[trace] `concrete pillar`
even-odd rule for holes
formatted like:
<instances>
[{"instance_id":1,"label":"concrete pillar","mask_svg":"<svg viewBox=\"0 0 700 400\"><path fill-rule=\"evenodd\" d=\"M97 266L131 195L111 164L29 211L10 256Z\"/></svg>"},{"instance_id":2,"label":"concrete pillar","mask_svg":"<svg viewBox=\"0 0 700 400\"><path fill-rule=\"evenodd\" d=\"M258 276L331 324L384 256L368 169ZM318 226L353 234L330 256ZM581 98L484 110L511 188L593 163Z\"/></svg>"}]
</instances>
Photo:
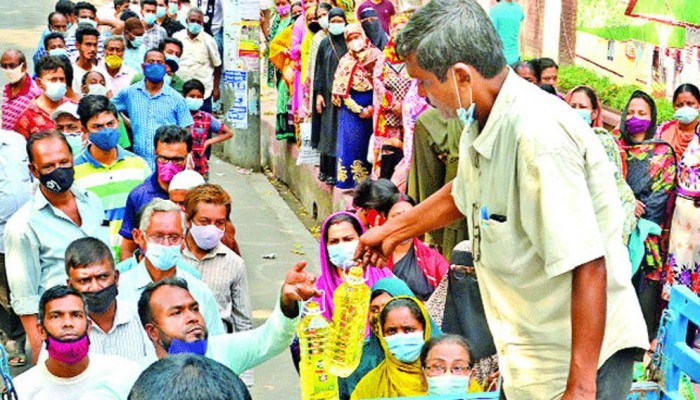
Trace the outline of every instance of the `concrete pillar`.
<instances>
[{"instance_id":1,"label":"concrete pillar","mask_svg":"<svg viewBox=\"0 0 700 400\"><path fill-rule=\"evenodd\" d=\"M562 10L562 5L561 0L546 0L544 10L543 36L542 43L542 57L547 57L551 58L557 62L559 62L559 53L560 33Z\"/></svg>"}]
</instances>

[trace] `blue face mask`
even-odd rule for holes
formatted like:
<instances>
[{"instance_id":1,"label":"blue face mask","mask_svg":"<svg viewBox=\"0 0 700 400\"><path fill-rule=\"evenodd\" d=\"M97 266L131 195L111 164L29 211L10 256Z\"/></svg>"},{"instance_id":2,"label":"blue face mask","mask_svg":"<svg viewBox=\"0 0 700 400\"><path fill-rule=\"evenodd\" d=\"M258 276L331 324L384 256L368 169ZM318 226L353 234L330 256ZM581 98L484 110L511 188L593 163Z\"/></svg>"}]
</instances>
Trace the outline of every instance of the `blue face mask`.
<instances>
[{"instance_id":1,"label":"blue face mask","mask_svg":"<svg viewBox=\"0 0 700 400\"><path fill-rule=\"evenodd\" d=\"M428 389L428 395L450 395L463 394L467 393L468 387L469 387L470 375L460 376L458 375L446 374L444 375L431 377L427 377Z\"/></svg>"},{"instance_id":2,"label":"blue face mask","mask_svg":"<svg viewBox=\"0 0 700 400\"><path fill-rule=\"evenodd\" d=\"M470 126L474 121L474 116L475 104L473 101L472 93L472 89L470 85L469 91L470 95L470 104L469 109L464 109L462 105L455 74L453 68L452 72L453 82L457 96L459 107L457 110L457 115L459 119L465 127Z\"/></svg>"},{"instance_id":3,"label":"blue face mask","mask_svg":"<svg viewBox=\"0 0 700 400\"><path fill-rule=\"evenodd\" d=\"M423 331L419 332L415 332L406 334L399 333L392 336L385 337L384 339L390 352L400 361L406 363L411 363L417 360L424 344Z\"/></svg>"},{"instance_id":4,"label":"blue face mask","mask_svg":"<svg viewBox=\"0 0 700 400\"><path fill-rule=\"evenodd\" d=\"M170 86L172 82L172 78L171 76L166 74L164 78L164 84Z\"/></svg>"},{"instance_id":5,"label":"blue face mask","mask_svg":"<svg viewBox=\"0 0 700 400\"><path fill-rule=\"evenodd\" d=\"M57 48L50 50L48 54L55 57L66 56L68 55L67 50L64 48Z\"/></svg>"},{"instance_id":6,"label":"blue face mask","mask_svg":"<svg viewBox=\"0 0 700 400\"><path fill-rule=\"evenodd\" d=\"M168 348L168 354L180 354L184 353L189 354L194 354L200 356L205 356L207 349L208 343L208 339L197 340L192 342L187 342L177 339L173 338Z\"/></svg>"},{"instance_id":7,"label":"blue face mask","mask_svg":"<svg viewBox=\"0 0 700 400\"><path fill-rule=\"evenodd\" d=\"M131 45L135 48L141 47L142 46L144 41L144 37L142 36L135 36L133 40L130 41Z\"/></svg>"},{"instance_id":8,"label":"blue face mask","mask_svg":"<svg viewBox=\"0 0 700 400\"><path fill-rule=\"evenodd\" d=\"M156 21L157 18L155 13L146 13L148 14L144 14L143 18L144 22L146 22L147 25L153 25Z\"/></svg>"},{"instance_id":9,"label":"blue face mask","mask_svg":"<svg viewBox=\"0 0 700 400\"><path fill-rule=\"evenodd\" d=\"M158 19L165 17L167 12L167 8L166 7L158 6L155 14Z\"/></svg>"},{"instance_id":10,"label":"blue face mask","mask_svg":"<svg viewBox=\"0 0 700 400\"><path fill-rule=\"evenodd\" d=\"M120 137L120 132L118 128L108 128L106 127L101 129L97 132L89 134L89 138L90 142L100 149L104 151L108 151L113 149L116 147Z\"/></svg>"},{"instance_id":11,"label":"blue face mask","mask_svg":"<svg viewBox=\"0 0 700 400\"><path fill-rule=\"evenodd\" d=\"M355 262L354 263L353 257L358 245L358 239L350 242L343 242L333 245L327 246L327 250L328 256L332 264L342 269L346 270L353 266Z\"/></svg>"},{"instance_id":12,"label":"blue face mask","mask_svg":"<svg viewBox=\"0 0 700 400\"><path fill-rule=\"evenodd\" d=\"M679 122L685 125L689 125L698 118L699 110L695 108L689 106L685 106L675 111L674 116Z\"/></svg>"},{"instance_id":13,"label":"blue face mask","mask_svg":"<svg viewBox=\"0 0 700 400\"><path fill-rule=\"evenodd\" d=\"M589 126L593 123L592 122L591 116L592 110L586 109L575 109L575 110L583 119Z\"/></svg>"},{"instance_id":14,"label":"blue face mask","mask_svg":"<svg viewBox=\"0 0 700 400\"><path fill-rule=\"evenodd\" d=\"M152 64L143 64L144 75L147 80L153 83L159 83L163 81L166 74L166 64L161 64L154 63Z\"/></svg>"},{"instance_id":15,"label":"blue face mask","mask_svg":"<svg viewBox=\"0 0 700 400\"><path fill-rule=\"evenodd\" d=\"M191 111L195 111L199 110L202 106L204 100L202 99L186 97L185 100L188 107Z\"/></svg>"},{"instance_id":16,"label":"blue face mask","mask_svg":"<svg viewBox=\"0 0 700 400\"><path fill-rule=\"evenodd\" d=\"M166 246L151 242L148 242L147 250L145 254L148 259L155 268L162 271L167 271L175 266L180 258L180 251L181 247L180 245Z\"/></svg>"},{"instance_id":17,"label":"blue face mask","mask_svg":"<svg viewBox=\"0 0 700 400\"><path fill-rule=\"evenodd\" d=\"M89 25L93 28L97 28L97 22L89 18L81 18L78 20L78 24L85 24Z\"/></svg>"},{"instance_id":18,"label":"blue face mask","mask_svg":"<svg viewBox=\"0 0 700 400\"><path fill-rule=\"evenodd\" d=\"M345 24L343 23L329 23L328 30L331 35L337 36L343 34L345 29Z\"/></svg>"},{"instance_id":19,"label":"blue face mask","mask_svg":"<svg viewBox=\"0 0 700 400\"><path fill-rule=\"evenodd\" d=\"M197 23L188 23L188 30L191 34L196 36L197 35L202 31L202 25L201 25Z\"/></svg>"}]
</instances>

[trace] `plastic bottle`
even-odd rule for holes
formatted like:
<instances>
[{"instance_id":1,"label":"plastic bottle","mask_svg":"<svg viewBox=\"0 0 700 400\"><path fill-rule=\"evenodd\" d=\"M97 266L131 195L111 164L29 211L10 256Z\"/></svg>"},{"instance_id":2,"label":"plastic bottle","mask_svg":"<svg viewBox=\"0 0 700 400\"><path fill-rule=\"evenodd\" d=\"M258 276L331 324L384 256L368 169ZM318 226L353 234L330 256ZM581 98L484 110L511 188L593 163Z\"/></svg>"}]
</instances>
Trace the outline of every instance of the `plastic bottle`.
<instances>
[{"instance_id":1,"label":"plastic bottle","mask_svg":"<svg viewBox=\"0 0 700 400\"><path fill-rule=\"evenodd\" d=\"M297 333L299 340L301 360L299 364L302 393L302 400L339 400L337 377L329 373L325 359L325 353L327 348L330 325L323 315L317 302L312 301L306 304L306 314L302 319L297 328Z\"/></svg>"},{"instance_id":2,"label":"plastic bottle","mask_svg":"<svg viewBox=\"0 0 700 400\"><path fill-rule=\"evenodd\" d=\"M333 300L335 307L331 328L329 348L327 355L327 363L332 374L341 377L347 377L352 374L359 364L361 358L367 324L371 289L364 283L363 270L359 267L352 267L347 276L346 281L339 286L334 293Z\"/></svg>"}]
</instances>

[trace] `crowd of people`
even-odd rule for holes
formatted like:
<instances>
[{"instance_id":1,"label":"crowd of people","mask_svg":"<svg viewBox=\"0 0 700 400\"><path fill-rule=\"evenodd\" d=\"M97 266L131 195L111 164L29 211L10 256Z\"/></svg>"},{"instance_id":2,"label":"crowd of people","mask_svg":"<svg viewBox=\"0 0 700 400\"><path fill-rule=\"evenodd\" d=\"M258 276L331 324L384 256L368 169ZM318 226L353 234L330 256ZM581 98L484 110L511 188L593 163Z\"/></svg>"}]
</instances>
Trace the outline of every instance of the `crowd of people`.
<instances>
[{"instance_id":1,"label":"crowd of people","mask_svg":"<svg viewBox=\"0 0 700 400\"><path fill-rule=\"evenodd\" d=\"M318 165L319 180L352 194L352 208L328 215L320 228L318 278L305 270L305 261L291 266L267 322L254 330L246 267L237 242L229 194L219 185L207 183L210 146L234 135L211 111L220 94L223 10L220 1L111 0L99 9L89 3L58 0L34 56L33 75L21 50L4 50L0 64L8 82L3 95L0 151L3 175L0 256L0 317L12 366L35 365L13 379L19 398L103 399L250 398L252 368L287 350L298 371L301 357L296 328L308 299L323 305L322 315L331 322L335 311L334 296L352 266L361 266L371 292L361 362L350 376L338 379L338 398L345 400L501 391L501 398L625 398L631 385L633 363L646 351L653 353L661 316L674 285L683 285L700 294L697 174L700 170L699 89L691 83L680 85L673 94L674 120L659 122L654 99L641 90L632 94L618 121L605 112L594 90L584 85L562 94L557 91L558 64L548 58L520 62L519 47L506 37L518 31L523 11L505 0L488 14L473 0L433 0L423 6L409 1L367 0L358 7L350 0L292 2L276 0L275 9L262 13L268 52L268 83L278 91L275 130L278 140L298 140L305 163ZM700 350L700 334L691 326L687 342Z\"/></svg>"}]
</instances>

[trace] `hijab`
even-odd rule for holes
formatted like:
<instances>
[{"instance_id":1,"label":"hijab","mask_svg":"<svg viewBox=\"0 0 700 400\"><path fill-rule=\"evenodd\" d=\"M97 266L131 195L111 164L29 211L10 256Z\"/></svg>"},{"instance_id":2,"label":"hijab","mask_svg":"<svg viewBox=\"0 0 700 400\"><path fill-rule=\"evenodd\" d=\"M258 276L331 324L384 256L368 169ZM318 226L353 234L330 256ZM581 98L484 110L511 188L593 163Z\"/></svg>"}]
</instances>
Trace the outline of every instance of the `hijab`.
<instances>
[{"instance_id":1,"label":"hijab","mask_svg":"<svg viewBox=\"0 0 700 400\"><path fill-rule=\"evenodd\" d=\"M347 215L352 219L356 230L359 228L359 235L363 234L365 230L359 219L353 214L348 212L342 211L333 214L326 219L323 224L321 233L319 250L320 258L321 273L316 283L316 287L324 292L321 298L314 299L322 306L324 316L331 322L334 309L333 296L334 292L343 282L342 278L337 274L336 268L330 261L327 251L326 238L331 219L339 215ZM365 272L366 284L371 288L380 278L393 277L393 273L385 268L379 268L371 266L367 266Z\"/></svg>"},{"instance_id":2,"label":"hijab","mask_svg":"<svg viewBox=\"0 0 700 400\"><path fill-rule=\"evenodd\" d=\"M360 15L361 20L372 17L377 18L372 21L365 21L361 22L362 28L372 44L381 50L384 50L389 40L379 21L377 12L372 8L365 8Z\"/></svg>"},{"instance_id":3,"label":"hijab","mask_svg":"<svg viewBox=\"0 0 700 400\"><path fill-rule=\"evenodd\" d=\"M385 358L380 364L361 379L352 395L351 399L407 397L425 395L426 391L421 381L421 366L420 357L411 363L405 363L398 360L389 350L383 334L383 329L379 328L377 333ZM427 311L421 302L414 297L406 296L397 296L393 299L404 298L414 302L419 307L426 323L423 333L424 341L430 340L432 332L430 318Z\"/></svg>"},{"instance_id":4,"label":"hijab","mask_svg":"<svg viewBox=\"0 0 700 400\"><path fill-rule=\"evenodd\" d=\"M332 95L344 98L349 96L351 89L358 91L365 91L372 90L373 64L375 65L382 57L382 52L370 43L364 32L359 24L349 24L345 29L344 37L347 38L353 34L359 34L361 39L365 42L365 46L360 52L349 51L340 61L333 84Z\"/></svg>"}]
</instances>

